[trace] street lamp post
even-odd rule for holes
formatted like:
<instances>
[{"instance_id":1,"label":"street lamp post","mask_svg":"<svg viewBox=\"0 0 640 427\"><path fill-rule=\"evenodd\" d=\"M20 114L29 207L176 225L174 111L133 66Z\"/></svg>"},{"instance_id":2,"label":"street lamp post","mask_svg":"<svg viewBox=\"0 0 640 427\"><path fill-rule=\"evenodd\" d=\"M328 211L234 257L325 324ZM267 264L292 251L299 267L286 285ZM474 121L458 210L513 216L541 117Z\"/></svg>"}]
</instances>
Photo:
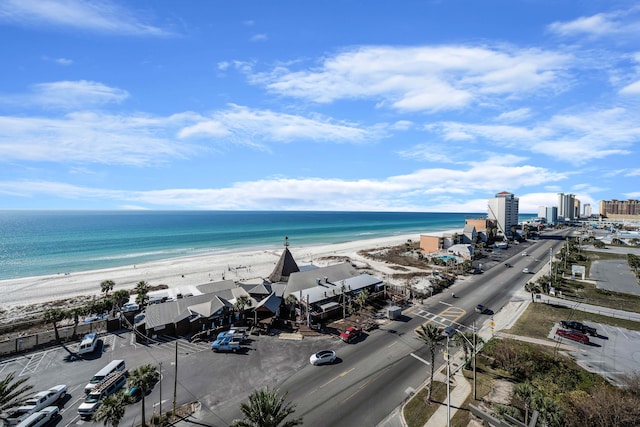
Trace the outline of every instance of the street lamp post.
<instances>
[{"instance_id":1,"label":"street lamp post","mask_svg":"<svg viewBox=\"0 0 640 427\"><path fill-rule=\"evenodd\" d=\"M162 375L162 362L159 362L159 391L160 395L159 408L160 422L162 423Z\"/></svg>"},{"instance_id":2,"label":"street lamp post","mask_svg":"<svg viewBox=\"0 0 640 427\"><path fill-rule=\"evenodd\" d=\"M447 427L450 427L451 414L450 409L451 404L450 403L450 366L449 343L449 338L447 335L446 344L446 352L445 352L447 368Z\"/></svg>"}]
</instances>

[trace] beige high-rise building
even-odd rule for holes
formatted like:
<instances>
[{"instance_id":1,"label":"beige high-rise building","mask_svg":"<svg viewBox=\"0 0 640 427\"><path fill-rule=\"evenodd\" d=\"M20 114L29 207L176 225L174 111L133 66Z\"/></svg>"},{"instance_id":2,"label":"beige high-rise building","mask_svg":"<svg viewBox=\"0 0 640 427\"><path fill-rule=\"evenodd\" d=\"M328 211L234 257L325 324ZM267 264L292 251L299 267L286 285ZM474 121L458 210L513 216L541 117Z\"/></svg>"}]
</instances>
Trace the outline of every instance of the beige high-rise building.
<instances>
[{"instance_id":1,"label":"beige high-rise building","mask_svg":"<svg viewBox=\"0 0 640 427\"><path fill-rule=\"evenodd\" d=\"M613 220L640 220L640 200L631 200L622 201L613 199L615 200L604 200L600 202L600 215Z\"/></svg>"}]
</instances>

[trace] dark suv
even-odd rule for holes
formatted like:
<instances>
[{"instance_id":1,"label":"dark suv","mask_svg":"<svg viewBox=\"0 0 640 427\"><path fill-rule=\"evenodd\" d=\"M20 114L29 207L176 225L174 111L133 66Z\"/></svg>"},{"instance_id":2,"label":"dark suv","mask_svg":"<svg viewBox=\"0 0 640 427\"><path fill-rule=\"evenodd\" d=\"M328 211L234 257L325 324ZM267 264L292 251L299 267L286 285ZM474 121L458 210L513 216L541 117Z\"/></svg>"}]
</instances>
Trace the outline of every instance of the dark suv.
<instances>
[{"instance_id":1,"label":"dark suv","mask_svg":"<svg viewBox=\"0 0 640 427\"><path fill-rule=\"evenodd\" d=\"M597 336L597 330L584 324L580 322L564 320L560 322L563 328L567 328L586 334L593 336Z\"/></svg>"}]
</instances>

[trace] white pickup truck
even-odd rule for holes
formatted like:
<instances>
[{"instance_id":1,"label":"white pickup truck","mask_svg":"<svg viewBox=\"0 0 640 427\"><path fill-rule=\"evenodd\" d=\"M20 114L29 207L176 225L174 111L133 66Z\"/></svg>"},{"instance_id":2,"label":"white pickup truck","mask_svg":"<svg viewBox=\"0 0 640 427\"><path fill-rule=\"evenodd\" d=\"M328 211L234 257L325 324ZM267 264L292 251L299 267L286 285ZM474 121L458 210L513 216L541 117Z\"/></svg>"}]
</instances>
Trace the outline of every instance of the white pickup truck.
<instances>
[{"instance_id":1,"label":"white pickup truck","mask_svg":"<svg viewBox=\"0 0 640 427\"><path fill-rule=\"evenodd\" d=\"M47 390L37 393L31 397L24 401L22 405L9 411L7 414L0 417L10 426L17 425L31 415L55 403L66 395L67 389L67 385L57 385Z\"/></svg>"}]
</instances>

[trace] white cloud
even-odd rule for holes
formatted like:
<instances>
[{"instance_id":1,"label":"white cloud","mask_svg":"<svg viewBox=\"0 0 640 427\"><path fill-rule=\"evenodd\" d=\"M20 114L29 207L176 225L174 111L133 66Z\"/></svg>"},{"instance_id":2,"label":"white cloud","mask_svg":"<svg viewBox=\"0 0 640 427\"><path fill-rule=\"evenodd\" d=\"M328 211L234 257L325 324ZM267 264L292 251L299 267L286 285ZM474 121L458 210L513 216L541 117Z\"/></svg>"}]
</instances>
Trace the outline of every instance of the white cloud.
<instances>
[{"instance_id":1,"label":"white cloud","mask_svg":"<svg viewBox=\"0 0 640 427\"><path fill-rule=\"evenodd\" d=\"M121 35L152 36L166 37L172 35L172 32L146 23L138 16L131 11L113 2L105 0L6 0L0 3L0 22L4 22L36 27L51 26L65 27Z\"/></svg>"},{"instance_id":2,"label":"white cloud","mask_svg":"<svg viewBox=\"0 0 640 427\"><path fill-rule=\"evenodd\" d=\"M250 39L250 41L255 42L265 41L269 39L268 38L266 34L254 34Z\"/></svg>"},{"instance_id":3,"label":"white cloud","mask_svg":"<svg viewBox=\"0 0 640 427\"><path fill-rule=\"evenodd\" d=\"M640 80L626 86L618 92L622 95L640 95Z\"/></svg>"},{"instance_id":4,"label":"white cloud","mask_svg":"<svg viewBox=\"0 0 640 427\"><path fill-rule=\"evenodd\" d=\"M633 112L620 108L613 108L608 110L588 111L572 114L558 114L546 121L529 126L482 125L454 122L442 122L429 125L426 130L439 133L447 140L485 140L503 147L523 150L546 155L573 164L579 165L591 160L616 155L628 155L632 145L640 140L640 129Z\"/></svg>"},{"instance_id":5,"label":"white cloud","mask_svg":"<svg viewBox=\"0 0 640 427\"><path fill-rule=\"evenodd\" d=\"M376 101L378 106L403 111L434 111L466 108L471 104L494 98L499 101L506 97L518 97L528 93L535 93L537 97L549 91L557 91L564 87L563 76L572 58L558 53L531 49L520 49L454 46L392 47L364 46L344 51L325 59L317 68L295 71L283 66L277 67L270 72L250 74L250 78L253 83L264 85L270 92L320 103L327 103L342 99L371 99ZM245 68L245 72L251 72L251 68Z\"/></svg>"},{"instance_id":6,"label":"white cloud","mask_svg":"<svg viewBox=\"0 0 640 427\"><path fill-rule=\"evenodd\" d=\"M323 117L306 117L295 115L279 113L267 110L254 110L246 107L231 105L229 109L216 111L208 117L202 117L194 124L184 128L178 134L179 138L200 137L219 137L228 136L229 140L239 143L261 145L260 141L288 142L299 139L303 140L337 142L367 142L381 137L383 133L378 129L367 130L352 123L338 123Z\"/></svg>"},{"instance_id":7,"label":"white cloud","mask_svg":"<svg viewBox=\"0 0 640 427\"><path fill-rule=\"evenodd\" d=\"M623 36L636 37L640 34L640 29L638 26L638 14L640 11L639 7L633 7L627 10L618 10L607 13L600 13L593 15L580 17L574 20L564 22L558 21L551 24L546 28L550 31L564 37L585 35L594 38L609 36L616 36L618 43Z\"/></svg>"},{"instance_id":8,"label":"white cloud","mask_svg":"<svg viewBox=\"0 0 640 427\"><path fill-rule=\"evenodd\" d=\"M177 158L184 158L198 151L196 147L176 142L169 138L172 127L171 119L145 116L120 116L85 112L69 114L61 118L32 118L0 116L0 128L4 129L0 136L0 156L5 162L13 159L44 162L121 164L139 166L168 161Z\"/></svg>"},{"instance_id":9,"label":"white cloud","mask_svg":"<svg viewBox=\"0 0 640 427\"><path fill-rule=\"evenodd\" d=\"M26 94L12 95L0 97L0 103L9 104L17 107L30 106L37 106L49 108L72 109L101 106L101 105L113 103L120 103L129 97L128 92L124 90L107 86L101 83L81 80L82 81L62 81L36 84L30 87L32 93Z\"/></svg>"},{"instance_id":10,"label":"white cloud","mask_svg":"<svg viewBox=\"0 0 640 427\"><path fill-rule=\"evenodd\" d=\"M499 122L511 123L520 122L530 118L532 113L529 108L521 108L514 110L505 112L499 115L495 120Z\"/></svg>"},{"instance_id":11,"label":"white cloud","mask_svg":"<svg viewBox=\"0 0 640 427\"><path fill-rule=\"evenodd\" d=\"M51 195L64 198L102 199L111 201L119 206L126 205L153 208L208 209L272 209L295 210L328 210L431 211L484 212L486 208L486 199L505 188L505 182L514 193L520 187L562 181L565 175L537 167L525 165L509 166L496 157L486 162L474 164L464 170L438 168L418 170L409 174L392 176L382 179L365 179L351 180L313 177L301 178L275 177L253 181L237 182L223 188L182 188L142 191L127 191L92 188L57 182L37 181L0 181L0 193L32 197ZM485 199L473 197L473 203L464 199L475 194L487 194Z\"/></svg>"}]
</instances>

